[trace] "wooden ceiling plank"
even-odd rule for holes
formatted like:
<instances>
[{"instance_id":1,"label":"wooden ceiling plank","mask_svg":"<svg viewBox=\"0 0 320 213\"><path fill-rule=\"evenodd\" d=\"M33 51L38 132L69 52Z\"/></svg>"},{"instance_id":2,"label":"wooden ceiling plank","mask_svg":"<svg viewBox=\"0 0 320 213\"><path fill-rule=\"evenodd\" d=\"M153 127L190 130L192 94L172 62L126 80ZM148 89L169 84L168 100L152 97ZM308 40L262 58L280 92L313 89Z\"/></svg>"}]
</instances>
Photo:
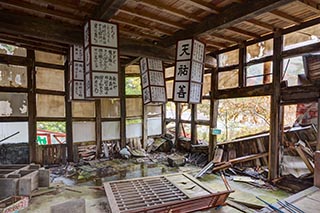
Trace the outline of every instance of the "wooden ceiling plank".
<instances>
[{"instance_id":1,"label":"wooden ceiling plank","mask_svg":"<svg viewBox=\"0 0 320 213\"><path fill-rule=\"evenodd\" d=\"M271 25L264 22L259 21L254 19L249 19L251 20L246 20L245 22L258 28L269 31L274 31L274 27Z\"/></svg>"},{"instance_id":2,"label":"wooden ceiling plank","mask_svg":"<svg viewBox=\"0 0 320 213\"><path fill-rule=\"evenodd\" d=\"M68 44L83 44L83 35L82 28L72 25L67 25L53 20L43 19L37 17L33 17L25 15L8 13L10 12L1 11L0 16L0 32L13 34L18 36L21 35L27 36L31 38L41 39L45 41L54 41L59 43ZM119 46L120 54L124 55L128 55L136 57L153 57L158 58L165 61L174 61L175 57L174 49L166 48L151 44L152 43L140 42L135 40L123 38L119 40Z\"/></svg>"},{"instance_id":3,"label":"wooden ceiling plank","mask_svg":"<svg viewBox=\"0 0 320 213\"><path fill-rule=\"evenodd\" d=\"M137 32L130 30L124 29L126 28L121 28L119 32L121 34L125 34L131 36L136 36L148 39L157 41L161 39L160 38L155 36L146 34L141 32Z\"/></svg>"},{"instance_id":4,"label":"wooden ceiling plank","mask_svg":"<svg viewBox=\"0 0 320 213\"><path fill-rule=\"evenodd\" d=\"M280 19L290 23L296 24L300 24L302 21L298 19L297 18L292 16L288 14L278 10L276 10L268 12L273 15L278 17Z\"/></svg>"},{"instance_id":5,"label":"wooden ceiling plank","mask_svg":"<svg viewBox=\"0 0 320 213\"><path fill-rule=\"evenodd\" d=\"M83 17L74 15L72 14L61 12L62 11L53 10L36 5L34 5L30 3L18 0L2 0L0 3L4 8L7 4L7 6L17 8L23 10L33 11L33 12L37 13L41 13L46 15L53 16L59 19L60 18L68 20L80 25L82 22Z\"/></svg>"},{"instance_id":6,"label":"wooden ceiling plank","mask_svg":"<svg viewBox=\"0 0 320 213\"><path fill-rule=\"evenodd\" d=\"M188 4L194 6L198 8L215 14L219 14L220 12L218 8L214 5L210 3L204 2L200 0L181 0Z\"/></svg>"},{"instance_id":7,"label":"wooden ceiling plank","mask_svg":"<svg viewBox=\"0 0 320 213\"><path fill-rule=\"evenodd\" d=\"M206 46L217 47L220 49L222 48L226 48L228 46L224 44L219 42L208 41L206 44Z\"/></svg>"},{"instance_id":8,"label":"wooden ceiling plank","mask_svg":"<svg viewBox=\"0 0 320 213\"><path fill-rule=\"evenodd\" d=\"M171 27L175 28L176 29L185 29L185 28L181 26L177 23L173 22L169 20L164 19L160 17L158 17L154 14L146 12L140 13L142 12L136 12L138 11L128 8L120 8L119 11L120 11L127 14L147 20L154 22Z\"/></svg>"},{"instance_id":9,"label":"wooden ceiling plank","mask_svg":"<svg viewBox=\"0 0 320 213\"><path fill-rule=\"evenodd\" d=\"M172 35L173 33L168 31L155 26L152 26L152 28L149 27L145 24L128 19L124 18L121 18L117 16L111 19L111 21L121 24L122 24L134 27L145 30L154 31L156 31L163 34L168 35Z\"/></svg>"},{"instance_id":10,"label":"wooden ceiling plank","mask_svg":"<svg viewBox=\"0 0 320 213\"><path fill-rule=\"evenodd\" d=\"M96 9L93 14L93 17L97 19L108 20L112 17L118 12L119 8L123 6L126 1L127 0L103 0L96 8Z\"/></svg>"},{"instance_id":11,"label":"wooden ceiling plank","mask_svg":"<svg viewBox=\"0 0 320 213\"><path fill-rule=\"evenodd\" d=\"M260 36L254 33L241 29L234 27L230 27L225 30L227 30L232 31L238 34L251 38L259 38Z\"/></svg>"},{"instance_id":12,"label":"wooden ceiling plank","mask_svg":"<svg viewBox=\"0 0 320 213\"><path fill-rule=\"evenodd\" d=\"M190 21L196 22L200 22L200 20L201 19L192 17L195 14L190 14L183 11L167 5L159 1L153 0L133 0L140 4L144 5L148 7L162 11L178 17L183 18Z\"/></svg>"},{"instance_id":13,"label":"wooden ceiling plank","mask_svg":"<svg viewBox=\"0 0 320 213\"><path fill-rule=\"evenodd\" d=\"M193 24L186 28L186 30L181 30L177 32L172 36L164 39L159 43L163 46L170 46L175 44L177 40L185 39L191 37L196 37L209 32L219 30L230 27L243 21L250 19L267 12L272 11L279 7L295 1L296 0L265 0L261 1L253 0L248 0L242 4L234 4L227 8L219 14L213 14L209 16L199 23Z\"/></svg>"},{"instance_id":14,"label":"wooden ceiling plank","mask_svg":"<svg viewBox=\"0 0 320 213\"><path fill-rule=\"evenodd\" d=\"M319 14L320 12L319 8L319 4L311 0L297 0L296 3L302 6L307 7L308 7L308 9L317 14Z\"/></svg>"},{"instance_id":15,"label":"wooden ceiling plank","mask_svg":"<svg viewBox=\"0 0 320 213\"><path fill-rule=\"evenodd\" d=\"M217 33L212 33L209 35L217 38L218 38L218 39L233 43L240 43L244 41L242 40L233 38L229 36L224 35Z\"/></svg>"}]
</instances>

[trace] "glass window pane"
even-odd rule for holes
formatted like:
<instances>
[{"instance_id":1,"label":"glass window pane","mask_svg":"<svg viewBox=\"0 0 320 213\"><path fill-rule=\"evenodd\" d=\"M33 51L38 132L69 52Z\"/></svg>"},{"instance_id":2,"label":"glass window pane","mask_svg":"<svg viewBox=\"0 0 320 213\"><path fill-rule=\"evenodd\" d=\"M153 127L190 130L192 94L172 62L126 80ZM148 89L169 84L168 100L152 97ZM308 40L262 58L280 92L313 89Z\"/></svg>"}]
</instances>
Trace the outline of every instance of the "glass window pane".
<instances>
[{"instance_id":1,"label":"glass window pane","mask_svg":"<svg viewBox=\"0 0 320 213\"><path fill-rule=\"evenodd\" d=\"M102 117L105 118L115 118L120 117L120 110L121 108L120 103L120 99L101 99L101 109Z\"/></svg>"},{"instance_id":2,"label":"glass window pane","mask_svg":"<svg viewBox=\"0 0 320 213\"><path fill-rule=\"evenodd\" d=\"M120 122L115 121L113 122L102 122L102 140L105 141L112 140L116 140L120 139Z\"/></svg>"},{"instance_id":3,"label":"glass window pane","mask_svg":"<svg viewBox=\"0 0 320 213\"><path fill-rule=\"evenodd\" d=\"M42 89L60 91L65 91L65 86L64 71L62 70L53 69L38 67L36 67L36 85L38 89Z\"/></svg>"},{"instance_id":4,"label":"glass window pane","mask_svg":"<svg viewBox=\"0 0 320 213\"><path fill-rule=\"evenodd\" d=\"M65 100L64 96L48 95L42 94L38 94L36 95L37 117L65 117Z\"/></svg>"},{"instance_id":5,"label":"glass window pane","mask_svg":"<svg viewBox=\"0 0 320 213\"><path fill-rule=\"evenodd\" d=\"M197 120L210 120L210 100L205 100L203 99L201 104L198 104L197 107Z\"/></svg>"},{"instance_id":6,"label":"glass window pane","mask_svg":"<svg viewBox=\"0 0 320 213\"><path fill-rule=\"evenodd\" d=\"M0 117L19 116L27 116L28 114L28 101L27 94L25 93L10 93L0 92Z\"/></svg>"},{"instance_id":7,"label":"glass window pane","mask_svg":"<svg viewBox=\"0 0 320 213\"><path fill-rule=\"evenodd\" d=\"M27 68L23 66L9 65L4 64L0 64L0 86L5 87L20 87L27 88Z\"/></svg>"},{"instance_id":8,"label":"glass window pane","mask_svg":"<svg viewBox=\"0 0 320 213\"><path fill-rule=\"evenodd\" d=\"M239 83L239 77L238 79L239 71L237 70L233 70L231 71L219 72L218 75L218 89L225 89L234 88L238 87Z\"/></svg>"},{"instance_id":9,"label":"glass window pane","mask_svg":"<svg viewBox=\"0 0 320 213\"><path fill-rule=\"evenodd\" d=\"M142 119L127 119L126 122L126 138L133 138L142 137Z\"/></svg>"},{"instance_id":10,"label":"glass window pane","mask_svg":"<svg viewBox=\"0 0 320 213\"><path fill-rule=\"evenodd\" d=\"M14 143L28 143L29 140L28 135L28 123L26 122L0 122L0 137L1 139L8 138L1 142L1 144Z\"/></svg>"},{"instance_id":11,"label":"glass window pane","mask_svg":"<svg viewBox=\"0 0 320 213\"><path fill-rule=\"evenodd\" d=\"M166 116L167 120L169 118L174 119L176 118L175 111L176 106L174 102L167 102L166 105Z\"/></svg>"},{"instance_id":12,"label":"glass window pane","mask_svg":"<svg viewBox=\"0 0 320 213\"><path fill-rule=\"evenodd\" d=\"M239 62L239 50L237 49L229 52L228 52L220 54L219 55L219 67L229 66L238 64Z\"/></svg>"},{"instance_id":13,"label":"glass window pane","mask_svg":"<svg viewBox=\"0 0 320 213\"><path fill-rule=\"evenodd\" d=\"M72 116L75 117L83 117L94 118L95 116L95 102L93 101L72 101Z\"/></svg>"},{"instance_id":14,"label":"glass window pane","mask_svg":"<svg viewBox=\"0 0 320 213\"><path fill-rule=\"evenodd\" d=\"M246 85L249 86L259 85L264 84L271 83L272 81L272 62L265 62L267 63L263 63L254 65L247 67L246 76Z\"/></svg>"},{"instance_id":15,"label":"glass window pane","mask_svg":"<svg viewBox=\"0 0 320 213\"><path fill-rule=\"evenodd\" d=\"M27 52L25 48L20 47L12 45L1 43L0 44L0 54L3 54L12 55L25 57L27 56Z\"/></svg>"},{"instance_id":16,"label":"glass window pane","mask_svg":"<svg viewBox=\"0 0 320 213\"><path fill-rule=\"evenodd\" d=\"M95 132L95 122L73 122L73 141L76 142L91 142L96 140Z\"/></svg>"},{"instance_id":17,"label":"glass window pane","mask_svg":"<svg viewBox=\"0 0 320 213\"><path fill-rule=\"evenodd\" d=\"M210 127L205 125L198 125L196 126L197 132L197 140L199 140L199 142L207 142L208 144L209 140L209 133Z\"/></svg>"},{"instance_id":18,"label":"glass window pane","mask_svg":"<svg viewBox=\"0 0 320 213\"><path fill-rule=\"evenodd\" d=\"M66 123L64 122L37 122L37 143L40 145L63 144L66 144Z\"/></svg>"},{"instance_id":19,"label":"glass window pane","mask_svg":"<svg viewBox=\"0 0 320 213\"><path fill-rule=\"evenodd\" d=\"M273 53L273 39L269 39L271 40L268 40L251 45L247 47L247 62L251 61L252 60L261 58L272 55Z\"/></svg>"},{"instance_id":20,"label":"glass window pane","mask_svg":"<svg viewBox=\"0 0 320 213\"><path fill-rule=\"evenodd\" d=\"M36 50L35 53L35 58L37 62L42 62L47 63L60 65L64 65L65 59L64 55L57 54L45 52Z\"/></svg>"},{"instance_id":21,"label":"glass window pane","mask_svg":"<svg viewBox=\"0 0 320 213\"><path fill-rule=\"evenodd\" d=\"M125 78L126 82L126 95L141 95L142 93L141 88L140 77L127 77Z\"/></svg>"},{"instance_id":22,"label":"glass window pane","mask_svg":"<svg viewBox=\"0 0 320 213\"><path fill-rule=\"evenodd\" d=\"M191 124L183 123L180 124L181 129L180 132L180 136L188 138L191 138Z\"/></svg>"},{"instance_id":23,"label":"glass window pane","mask_svg":"<svg viewBox=\"0 0 320 213\"><path fill-rule=\"evenodd\" d=\"M182 120L186 120L190 121L191 119L191 106L190 104L182 103L181 104L181 118Z\"/></svg>"},{"instance_id":24,"label":"glass window pane","mask_svg":"<svg viewBox=\"0 0 320 213\"><path fill-rule=\"evenodd\" d=\"M160 106L146 105L146 107L147 115L152 116L161 115L162 111L162 107Z\"/></svg>"},{"instance_id":25,"label":"glass window pane","mask_svg":"<svg viewBox=\"0 0 320 213\"><path fill-rule=\"evenodd\" d=\"M211 74L206 74L204 75L203 84L203 90L202 95L204 96L208 96L210 94L211 86Z\"/></svg>"},{"instance_id":26,"label":"glass window pane","mask_svg":"<svg viewBox=\"0 0 320 213\"><path fill-rule=\"evenodd\" d=\"M284 59L283 66L284 79L282 80L286 80L288 84L288 86L294 86L299 85L300 81L299 79L299 75L304 75L305 73L302 57L300 56L298 57L290 58L288 59Z\"/></svg>"},{"instance_id":27,"label":"glass window pane","mask_svg":"<svg viewBox=\"0 0 320 213\"><path fill-rule=\"evenodd\" d=\"M127 98L126 101L126 116L129 117L142 116L142 99L140 98Z\"/></svg>"},{"instance_id":28,"label":"glass window pane","mask_svg":"<svg viewBox=\"0 0 320 213\"><path fill-rule=\"evenodd\" d=\"M139 65L129 65L131 66L127 66L125 69L125 73L128 74L135 74L140 73L140 69Z\"/></svg>"},{"instance_id":29,"label":"glass window pane","mask_svg":"<svg viewBox=\"0 0 320 213\"><path fill-rule=\"evenodd\" d=\"M148 127L147 132L148 136L155 135L161 135L162 133L162 121L161 117L151 117L153 118L148 118L147 121L147 125Z\"/></svg>"}]
</instances>

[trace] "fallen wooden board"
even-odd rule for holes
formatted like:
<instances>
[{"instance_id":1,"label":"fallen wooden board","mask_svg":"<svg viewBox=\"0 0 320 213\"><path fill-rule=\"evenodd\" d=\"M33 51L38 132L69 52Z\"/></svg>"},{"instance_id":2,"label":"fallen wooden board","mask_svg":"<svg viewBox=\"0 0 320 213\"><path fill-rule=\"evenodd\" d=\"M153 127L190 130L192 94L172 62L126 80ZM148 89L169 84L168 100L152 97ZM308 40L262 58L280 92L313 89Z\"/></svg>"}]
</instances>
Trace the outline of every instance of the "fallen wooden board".
<instances>
[{"instance_id":1,"label":"fallen wooden board","mask_svg":"<svg viewBox=\"0 0 320 213\"><path fill-rule=\"evenodd\" d=\"M229 190L220 192L216 192L189 175L185 174L173 174L161 176L140 178L108 182L104 183L105 190L110 208L113 213L164 212L190 212L210 208L224 204L230 193L235 191Z\"/></svg>"}]
</instances>

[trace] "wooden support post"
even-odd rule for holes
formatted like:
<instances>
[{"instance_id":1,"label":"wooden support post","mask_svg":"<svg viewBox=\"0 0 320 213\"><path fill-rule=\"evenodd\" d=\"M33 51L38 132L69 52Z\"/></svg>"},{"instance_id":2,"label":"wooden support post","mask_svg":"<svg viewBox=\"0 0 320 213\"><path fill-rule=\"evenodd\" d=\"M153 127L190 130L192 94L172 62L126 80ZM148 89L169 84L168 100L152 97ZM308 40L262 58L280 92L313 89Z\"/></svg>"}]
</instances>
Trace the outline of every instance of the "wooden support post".
<instances>
[{"instance_id":1,"label":"wooden support post","mask_svg":"<svg viewBox=\"0 0 320 213\"><path fill-rule=\"evenodd\" d=\"M95 101L95 107L96 121L95 125L96 129L96 158L100 158L99 157L102 152L102 123L101 106L101 100L99 99Z\"/></svg>"},{"instance_id":2,"label":"wooden support post","mask_svg":"<svg viewBox=\"0 0 320 213\"><path fill-rule=\"evenodd\" d=\"M320 108L320 97L318 100L318 110L317 125L317 143L316 150L319 151L320 151L320 114L319 116Z\"/></svg>"},{"instance_id":3,"label":"wooden support post","mask_svg":"<svg viewBox=\"0 0 320 213\"><path fill-rule=\"evenodd\" d=\"M178 139L180 135L180 127L181 113L180 109L181 105L180 103L175 103L176 108L175 112L176 110L176 117L175 121L176 125L175 130L175 144L178 144Z\"/></svg>"},{"instance_id":4,"label":"wooden support post","mask_svg":"<svg viewBox=\"0 0 320 213\"><path fill-rule=\"evenodd\" d=\"M161 123L162 121L162 134L166 134L166 105L165 103L161 105L161 117L162 115L161 119L162 117Z\"/></svg>"},{"instance_id":5,"label":"wooden support post","mask_svg":"<svg viewBox=\"0 0 320 213\"><path fill-rule=\"evenodd\" d=\"M315 166L314 171L314 186L319 187L320 187L320 151L316 151L314 157Z\"/></svg>"},{"instance_id":6,"label":"wooden support post","mask_svg":"<svg viewBox=\"0 0 320 213\"><path fill-rule=\"evenodd\" d=\"M34 162L38 159L36 159L37 134L36 113L36 85L35 62L35 54L34 50L27 50L27 58L31 59L31 64L28 64L27 68L28 82L28 124L29 146L29 159L30 163Z\"/></svg>"},{"instance_id":7,"label":"wooden support post","mask_svg":"<svg viewBox=\"0 0 320 213\"><path fill-rule=\"evenodd\" d=\"M147 143L148 129L148 121L147 108L148 106L142 103L143 107L142 105L142 112L143 110L142 115L143 116L142 123L142 147L145 149L147 147Z\"/></svg>"},{"instance_id":8,"label":"wooden support post","mask_svg":"<svg viewBox=\"0 0 320 213\"><path fill-rule=\"evenodd\" d=\"M125 85L125 66L121 66L121 69L119 74L119 78L120 86L119 84L120 94L120 104L121 110L120 127L120 147L123 148L126 146L126 104Z\"/></svg>"},{"instance_id":9,"label":"wooden support post","mask_svg":"<svg viewBox=\"0 0 320 213\"><path fill-rule=\"evenodd\" d=\"M210 118L209 147L209 152L208 159L209 161L213 160L214 156L215 149L217 144L217 137L216 135L212 135L212 129L217 127L218 111L218 107L219 103L215 96L216 96L218 89L218 71L219 61L218 56L216 56L217 62L217 67L216 69L212 69L211 76L211 84L210 103Z\"/></svg>"},{"instance_id":10,"label":"wooden support post","mask_svg":"<svg viewBox=\"0 0 320 213\"><path fill-rule=\"evenodd\" d=\"M196 144L197 136L197 129L196 125L197 115L197 105L195 104L191 104L191 142L192 144Z\"/></svg>"},{"instance_id":11,"label":"wooden support post","mask_svg":"<svg viewBox=\"0 0 320 213\"><path fill-rule=\"evenodd\" d=\"M281 140L280 127L281 118L280 111L280 89L281 89L280 85L283 67L283 63L281 55L283 48L283 38L280 31L276 31L274 35L273 48L274 46L273 65L273 76L271 102L270 128L269 147L269 175L268 180L272 180L279 177L279 144Z\"/></svg>"},{"instance_id":12,"label":"wooden support post","mask_svg":"<svg viewBox=\"0 0 320 213\"><path fill-rule=\"evenodd\" d=\"M68 62L69 64L69 60L66 60L64 65L65 79L65 87L66 89L65 94L66 92L65 98L66 118L66 133L67 153L67 161L72 162L74 162L73 142L72 122L72 105L70 99L69 101L70 94L68 93L72 92L68 89L69 87L68 83L70 79L69 80L70 76L69 73L71 72L69 69Z\"/></svg>"},{"instance_id":13,"label":"wooden support post","mask_svg":"<svg viewBox=\"0 0 320 213\"><path fill-rule=\"evenodd\" d=\"M246 66L245 66L247 58L246 55L247 53L245 44L240 44L239 55L239 66L238 83L239 83L238 87L243 88L241 87L245 87L246 83Z\"/></svg>"}]
</instances>

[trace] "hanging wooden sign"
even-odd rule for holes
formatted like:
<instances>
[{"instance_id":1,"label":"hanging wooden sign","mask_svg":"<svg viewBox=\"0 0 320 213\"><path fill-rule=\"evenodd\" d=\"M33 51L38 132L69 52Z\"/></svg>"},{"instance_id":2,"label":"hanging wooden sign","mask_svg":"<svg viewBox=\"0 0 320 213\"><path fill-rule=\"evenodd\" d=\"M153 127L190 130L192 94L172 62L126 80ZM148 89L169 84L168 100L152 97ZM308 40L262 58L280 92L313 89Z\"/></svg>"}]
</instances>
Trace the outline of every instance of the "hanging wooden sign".
<instances>
[{"instance_id":1,"label":"hanging wooden sign","mask_svg":"<svg viewBox=\"0 0 320 213\"><path fill-rule=\"evenodd\" d=\"M174 78L173 101L177 102L194 103L201 103L202 93L203 75L205 55L205 44L197 40L193 39L188 39L184 40L177 41L176 54L175 73Z\"/></svg>"},{"instance_id":2,"label":"hanging wooden sign","mask_svg":"<svg viewBox=\"0 0 320 213\"><path fill-rule=\"evenodd\" d=\"M167 101L166 90L164 76L164 67L162 61L157 59L143 58L140 61L141 83L143 91L142 92L143 102L144 104L153 103L166 103Z\"/></svg>"},{"instance_id":3,"label":"hanging wooden sign","mask_svg":"<svg viewBox=\"0 0 320 213\"><path fill-rule=\"evenodd\" d=\"M84 100L85 98L84 76L84 71L83 46L81 45L72 45L69 50L69 71L70 75L69 80L69 99L72 100Z\"/></svg>"},{"instance_id":4,"label":"hanging wooden sign","mask_svg":"<svg viewBox=\"0 0 320 213\"><path fill-rule=\"evenodd\" d=\"M85 94L86 98L119 97L119 64L118 41L118 28L117 24L101 21L93 20L89 20L84 27L84 44L85 50L84 54L85 62Z\"/></svg>"}]
</instances>

